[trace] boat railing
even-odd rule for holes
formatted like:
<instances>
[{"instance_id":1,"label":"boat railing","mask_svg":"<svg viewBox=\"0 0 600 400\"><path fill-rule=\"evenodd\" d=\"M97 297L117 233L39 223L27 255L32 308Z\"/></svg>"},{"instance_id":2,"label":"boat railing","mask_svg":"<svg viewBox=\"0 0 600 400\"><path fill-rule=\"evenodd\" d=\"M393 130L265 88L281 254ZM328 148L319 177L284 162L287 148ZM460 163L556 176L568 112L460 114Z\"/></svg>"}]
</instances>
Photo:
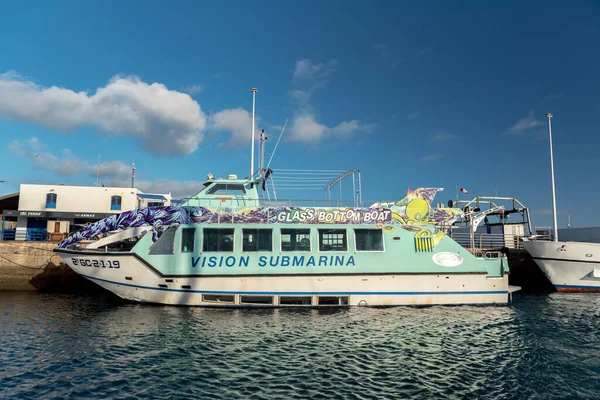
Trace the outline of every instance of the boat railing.
<instances>
[{"instance_id":1,"label":"boat railing","mask_svg":"<svg viewBox=\"0 0 600 400\"><path fill-rule=\"evenodd\" d=\"M352 200L342 200L336 199L328 200L320 199L322 200L310 199L280 199L276 200L269 200L261 201L261 206L270 207L293 206L304 207L327 208L329 207L334 208L359 208L382 207L384 208L396 203L398 200L385 201L375 200L363 200L357 204Z\"/></svg>"},{"instance_id":2,"label":"boat railing","mask_svg":"<svg viewBox=\"0 0 600 400\"><path fill-rule=\"evenodd\" d=\"M472 238L470 233L466 232L456 232L450 231L449 236L463 247L477 249L489 249L514 248L518 249L523 248L522 244L522 240L524 236L511 234L500 234L474 233Z\"/></svg>"},{"instance_id":3,"label":"boat railing","mask_svg":"<svg viewBox=\"0 0 600 400\"><path fill-rule=\"evenodd\" d=\"M472 238L470 232L454 232L451 230L447 233L450 237L462 246L471 250L474 252L478 250L486 250L486 251L505 248L514 249L523 249L523 238L529 238L528 235L493 233L486 233L474 232ZM535 240L550 240L550 236L538 236Z\"/></svg>"},{"instance_id":4,"label":"boat railing","mask_svg":"<svg viewBox=\"0 0 600 400\"><path fill-rule=\"evenodd\" d=\"M185 201L190 206L199 206L215 208L248 207L288 207L292 206L299 207L328 208L355 208L386 207L389 205L395 204L398 200L383 201L379 200L363 200L357 205L353 200L325 199L296 199L258 200L238 199L225 196L213 199L197 199L185 198L181 200L182 205Z\"/></svg>"}]
</instances>

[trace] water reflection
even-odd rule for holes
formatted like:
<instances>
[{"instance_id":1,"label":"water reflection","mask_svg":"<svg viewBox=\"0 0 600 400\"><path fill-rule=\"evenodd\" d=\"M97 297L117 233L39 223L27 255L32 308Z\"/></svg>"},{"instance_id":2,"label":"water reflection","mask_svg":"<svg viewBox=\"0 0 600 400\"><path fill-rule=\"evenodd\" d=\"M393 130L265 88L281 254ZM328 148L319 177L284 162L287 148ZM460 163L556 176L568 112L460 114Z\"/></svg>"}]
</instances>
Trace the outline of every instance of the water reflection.
<instances>
[{"instance_id":1,"label":"water reflection","mask_svg":"<svg viewBox=\"0 0 600 400\"><path fill-rule=\"evenodd\" d=\"M0 293L0 346L0 395L20 398L51 397L103 398L107 397L244 398L303 398L317 396L341 398L423 398L506 397L511 398L598 397L600 384L599 356L600 296L561 294L517 296L513 307L462 307L314 309L216 309L138 305L107 298L29 293Z\"/></svg>"}]
</instances>

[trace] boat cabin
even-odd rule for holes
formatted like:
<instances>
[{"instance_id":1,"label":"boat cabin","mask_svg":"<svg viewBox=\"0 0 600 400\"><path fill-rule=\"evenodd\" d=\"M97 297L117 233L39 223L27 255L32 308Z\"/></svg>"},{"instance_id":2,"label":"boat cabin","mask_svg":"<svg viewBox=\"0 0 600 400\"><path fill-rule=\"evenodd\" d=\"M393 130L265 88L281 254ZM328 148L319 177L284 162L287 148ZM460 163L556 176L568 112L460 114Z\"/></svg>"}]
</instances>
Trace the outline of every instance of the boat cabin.
<instances>
[{"instance_id":1,"label":"boat cabin","mask_svg":"<svg viewBox=\"0 0 600 400\"><path fill-rule=\"evenodd\" d=\"M223 208L232 209L250 207L259 207L259 201L258 188L263 180L259 179L252 180L244 179L238 179L236 175L230 174L227 179L221 178L215 179L209 174L203 188L197 193L189 198L185 199L181 204L183 206L197 206L215 208Z\"/></svg>"}]
</instances>

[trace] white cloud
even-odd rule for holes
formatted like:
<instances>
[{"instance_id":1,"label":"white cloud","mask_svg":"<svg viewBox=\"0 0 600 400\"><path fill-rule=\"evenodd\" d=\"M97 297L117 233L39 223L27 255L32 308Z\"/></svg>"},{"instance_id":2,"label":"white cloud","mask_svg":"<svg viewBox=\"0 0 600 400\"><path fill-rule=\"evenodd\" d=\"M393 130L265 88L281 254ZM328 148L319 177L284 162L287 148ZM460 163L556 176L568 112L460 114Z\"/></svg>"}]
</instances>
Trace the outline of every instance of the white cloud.
<instances>
[{"instance_id":1,"label":"white cloud","mask_svg":"<svg viewBox=\"0 0 600 400\"><path fill-rule=\"evenodd\" d=\"M359 120L344 121L333 127L329 127L318 122L313 114L303 113L293 119L289 129L289 138L294 141L311 142L319 141L326 138L346 138L357 132L363 131L370 131L373 126L361 124Z\"/></svg>"},{"instance_id":2,"label":"white cloud","mask_svg":"<svg viewBox=\"0 0 600 400\"><path fill-rule=\"evenodd\" d=\"M303 79L316 81L317 80L323 80L329 76L334 71L337 64L337 59L332 59L325 63L314 64L311 60L307 59L303 59L296 62L293 77L293 81L303 80Z\"/></svg>"},{"instance_id":3,"label":"white cloud","mask_svg":"<svg viewBox=\"0 0 600 400\"><path fill-rule=\"evenodd\" d=\"M418 110L412 113L407 116L408 119L414 119L420 117L420 110Z\"/></svg>"},{"instance_id":4,"label":"white cloud","mask_svg":"<svg viewBox=\"0 0 600 400\"><path fill-rule=\"evenodd\" d=\"M210 122L209 127L214 130L231 132L231 137L227 144L232 147L242 147L249 144L251 136L252 119L250 113L244 109L240 108L234 109L226 109L211 115L209 119ZM259 140L258 120L259 119L255 118L255 140Z\"/></svg>"},{"instance_id":5,"label":"white cloud","mask_svg":"<svg viewBox=\"0 0 600 400\"><path fill-rule=\"evenodd\" d=\"M358 120L352 120L350 121L345 121L340 123L331 129L331 132L333 136L345 138L350 136L354 133L364 128L365 127L361 126Z\"/></svg>"},{"instance_id":6,"label":"white cloud","mask_svg":"<svg viewBox=\"0 0 600 400\"><path fill-rule=\"evenodd\" d=\"M373 45L374 51L380 55L383 60L390 64L390 69L394 70L402 63L402 59L397 57L394 51L390 50L389 44L383 43L381 44L377 44Z\"/></svg>"},{"instance_id":7,"label":"white cloud","mask_svg":"<svg viewBox=\"0 0 600 400\"><path fill-rule=\"evenodd\" d=\"M202 187L204 182L196 181L180 181L165 179L158 179L153 181L141 180L135 179L135 187L145 193L171 193L174 199L181 199L189 197L199 192ZM103 182L105 186L122 187L130 187L131 183L131 178L127 179L110 179Z\"/></svg>"},{"instance_id":8,"label":"white cloud","mask_svg":"<svg viewBox=\"0 0 600 400\"><path fill-rule=\"evenodd\" d=\"M526 133L532 129L544 125L544 121L535 119L533 112L529 112L527 116L522 118L513 125L507 132L507 134L522 134Z\"/></svg>"},{"instance_id":9,"label":"white cloud","mask_svg":"<svg viewBox=\"0 0 600 400\"><path fill-rule=\"evenodd\" d=\"M34 151L39 151L46 147L46 145L39 140L39 139L35 137L31 137L30 139L26 140L27 145Z\"/></svg>"},{"instance_id":10,"label":"white cloud","mask_svg":"<svg viewBox=\"0 0 600 400\"><path fill-rule=\"evenodd\" d=\"M325 125L318 123L313 115L305 114L294 118L290 127L290 139L297 141L308 141L306 142L321 140L329 128Z\"/></svg>"},{"instance_id":11,"label":"white cloud","mask_svg":"<svg viewBox=\"0 0 600 400\"><path fill-rule=\"evenodd\" d=\"M337 60L333 59L325 63L314 64L311 60L307 59L296 61L293 77L293 81L296 85L303 86L303 88L292 90L288 92L291 98L301 104L304 104L308 102L314 91L325 86L329 82L330 76L335 70L337 64Z\"/></svg>"},{"instance_id":12,"label":"white cloud","mask_svg":"<svg viewBox=\"0 0 600 400\"><path fill-rule=\"evenodd\" d=\"M433 161L437 160L441 158L441 155L429 154L431 155L426 155L422 156L420 160L424 162Z\"/></svg>"},{"instance_id":13,"label":"white cloud","mask_svg":"<svg viewBox=\"0 0 600 400\"><path fill-rule=\"evenodd\" d=\"M206 117L199 105L187 94L168 89L165 85L158 83L147 84L136 77L113 77L106 86L97 88L93 95L54 86L44 88L13 73L0 74L0 115L4 115L20 120L50 127L67 133L85 125L95 126L108 133L127 136L141 143L142 147L155 155L186 155L195 151L203 138L202 132L206 123Z\"/></svg>"},{"instance_id":14,"label":"white cloud","mask_svg":"<svg viewBox=\"0 0 600 400\"><path fill-rule=\"evenodd\" d=\"M76 156L68 149L64 149L59 156L46 152L39 151L47 146L38 140L35 136L22 142L15 140L9 144L8 150L14 154L23 158L29 158L35 168L49 171L60 177L67 177L81 175L85 175L96 178L97 164L87 162ZM131 176L131 167L116 161L100 163L100 175L110 179Z\"/></svg>"},{"instance_id":15,"label":"white cloud","mask_svg":"<svg viewBox=\"0 0 600 400\"><path fill-rule=\"evenodd\" d=\"M435 133L430 136L430 141L436 142L439 141L444 141L456 139L456 135L450 133L444 132L437 132L439 133Z\"/></svg>"},{"instance_id":16,"label":"white cloud","mask_svg":"<svg viewBox=\"0 0 600 400\"><path fill-rule=\"evenodd\" d=\"M204 86L202 85L197 84L195 85L190 85L184 88L184 92L188 93L192 95L199 93L204 90Z\"/></svg>"},{"instance_id":17,"label":"white cloud","mask_svg":"<svg viewBox=\"0 0 600 400\"><path fill-rule=\"evenodd\" d=\"M87 162L77 157L68 149L63 150L61 155L55 155L45 152L33 152L38 148L47 147L35 137L24 141L12 141L8 147L11 152L23 158L29 158L35 168L51 172L60 177L90 176L90 184L96 180L97 164ZM159 179L152 181L135 179L135 187L147 193L166 193L171 192L176 199L196 194L202 187L203 181L180 181L164 179ZM132 166L118 161L101 162L98 174L100 183L106 186L123 187L131 187Z\"/></svg>"},{"instance_id":18,"label":"white cloud","mask_svg":"<svg viewBox=\"0 0 600 400\"><path fill-rule=\"evenodd\" d=\"M305 103L309 100L312 93L312 90L293 90L289 92L289 94L292 98L300 103Z\"/></svg>"}]
</instances>

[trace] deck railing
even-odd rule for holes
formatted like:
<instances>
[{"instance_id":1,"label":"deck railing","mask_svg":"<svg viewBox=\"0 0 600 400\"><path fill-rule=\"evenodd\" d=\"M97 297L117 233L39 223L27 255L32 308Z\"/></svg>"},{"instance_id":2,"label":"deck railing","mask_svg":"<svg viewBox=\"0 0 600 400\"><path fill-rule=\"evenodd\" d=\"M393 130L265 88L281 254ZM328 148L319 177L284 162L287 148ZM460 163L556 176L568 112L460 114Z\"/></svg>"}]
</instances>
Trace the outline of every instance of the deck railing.
<instances>
[{"instance_id":1,"label":"deck railing","mask_svg":"<svg viewBox=\"0 0 600 400\"><path fill-rule=\"evenodd\" d=\"M233 196L224 195L213 199L202 199L184 198L180 201L180 205L186 202L190 206L197 206L201 205L207 207L223 208L236 207L281 207L286 206L335 208L356 208L356 204L352 199L345 200L333 199L329 200L325 199L279 199L275 200L263 199L246 199ZM401 199L387 201L375 200L363 200L358 204L358 208L367 208L375 204L393 204Z\"/></svg>"},{"instance_id":2,"label":"deck railing","mask_svg":"<svg viewBox=\"0 0 600 400\"><path fill-rule=\"evenodd\" d=\"M466 248L481 249L500 249L506 247L506 248L521 249L523 248L523 239L527 237L526 235L506 234L491 234L475 232L473 236L473 247L471 244L471 235L467 232L453 232L451 231L447 234L454 240L462 246ZM535 240L550 240L550 236L537 236Z\"/></svg>"},{"instance_id":3,"label":"deck railing","mask_svg":"<svg viewBox=\"0 0 600 400\"><path fill-rule=\"evenodd\" d=\"M0 231L0 240L5 240L34 241L49 241L49 233L45 231L29 229L25 231L19 230L6 230Z\"/></svg>"}]
</instances>

